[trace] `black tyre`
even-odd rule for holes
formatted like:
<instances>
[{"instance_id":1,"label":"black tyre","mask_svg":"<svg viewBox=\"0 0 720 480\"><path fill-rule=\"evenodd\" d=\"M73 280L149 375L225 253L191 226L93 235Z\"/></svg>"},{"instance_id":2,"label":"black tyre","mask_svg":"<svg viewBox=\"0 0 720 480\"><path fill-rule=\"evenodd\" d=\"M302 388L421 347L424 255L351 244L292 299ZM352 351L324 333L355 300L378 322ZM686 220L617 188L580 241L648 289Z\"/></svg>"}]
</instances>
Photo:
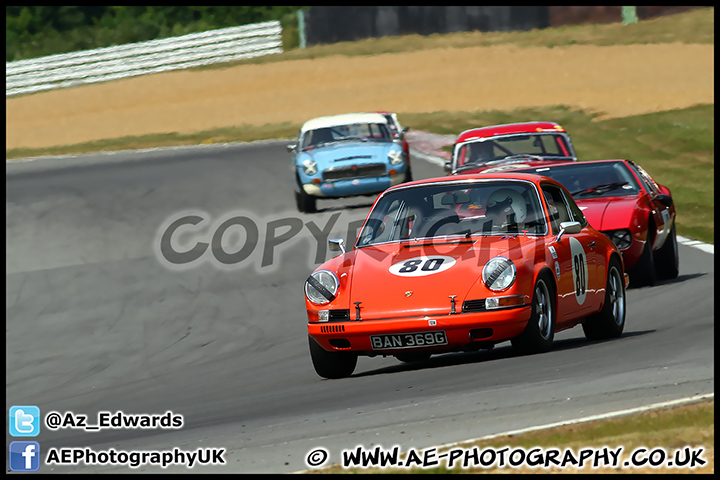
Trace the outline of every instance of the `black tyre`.
<instances>
[{"instance_id":1,"label":"black tyre","mask_svg":"<svg viewBox=\"0 0 720 480\"><path fill-rule=\"evenodd\" d=\"M511 340L513 348L519 353L524 355L547 352L551 349L554 337L555 323L556 318L555 307L556 303L553 284L549 281L545 275L540 275L537 280L533 291L532 304L532 311L530 319L523 333Z\"/></svg>"},{"instance_id":2,"label":"black tyre","mask_svg":"<svg viewBox=\"0 0 720 480\"><path fill-rule=\"evenodd\" d=\"M646 242L640 259L628 272L630 278L631 286L633 287L654 286L656 279L655 263L651 248L651 240L649 237Z\"/></svg>"},{"instance_id":3,"label":"black tyre","mask_svg":"<svg viewBox=\"0 0 720 480\"><path fill-rule=\"evenodd\" d=\"M316 198L306 194L303 190L295 191L295 197L296 205L299 211L303 213L316 213Z\"/></svg>"},{"instance_id":4,"label":"black tyre","mask_svg":"<svg viewBox=\"0 0 720 480\"><path fill-rule=\"evenodd\" d=\"M623 331L625 323L626 305L626 301L624 281L622 270L619 260L613 256L609 264L607 272L605 299L601 311L587 318L582 325L585 335L588 340L594 340L620 337Z\"/></svg>"},{"instance_id":5,"label":"black tyre","mask_svg":"<svg viewBox=\"0 0 720 480\"><path fill-rule=\"evenodd\" d=\"M423 352L410 352L406 353L395 354L395 357L402 362L406 363L410 363L423 361L427 360L431 357L431 353Z\"/></svg>"},{"instance_id":6,"label":"black tyre","mask_svg":"<svg viewBox=\"0 0 720 480\"><path fill-rule=\"evenodd\" d=\"M329 352L325 350L312 338L308 337L310 353L313 365L316 372L319 376L330 379L336 379L351 376L357 364L357 354L350 352Z\"/></svg>"},{"instance_id":7,"label":"black tyre","mask_svg":"<svg viewBox=\"0 0 720 480\"><path fill-rule=\"evenodd\" d=\"M411 167L409 163L408 162L406 173L405 180L404 178L404 183L413 181L413 177Z\"/></svg>"},{"instance_id":8,"label":"black tyre","mask_svg":"<svg viewBox=\"0 0 720 480\"><path fill-rule=\"evenodd\" d=\"M679 273L679 259L675 225L673 224L670 232L662 248L655 254L655 266L658 278L663 279L673 279L677 277Z\"/></svg>"}]
</instances>

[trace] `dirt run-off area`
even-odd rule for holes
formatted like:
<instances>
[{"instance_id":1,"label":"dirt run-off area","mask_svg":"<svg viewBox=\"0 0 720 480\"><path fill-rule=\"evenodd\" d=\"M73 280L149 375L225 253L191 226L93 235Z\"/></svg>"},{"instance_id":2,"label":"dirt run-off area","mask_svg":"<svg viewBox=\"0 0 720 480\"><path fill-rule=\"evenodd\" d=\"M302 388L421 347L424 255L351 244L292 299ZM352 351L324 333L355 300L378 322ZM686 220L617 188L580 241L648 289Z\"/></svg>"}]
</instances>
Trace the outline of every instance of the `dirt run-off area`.
<instances>
[{"instance_id":1,"label":"dirt run-off area","mask_svg":"<svg viewBox=\"0 0 720 480\"><path fill-rule=\"evenodd\" d=\"M339 56L190 71L175 71L6 99L6 149L37 148L156 133L190 133L235 125L298 124L317 116L358 111L389 110L401 114L440 111L463 112L563 105L609 117L621 117L714 103L714 45L677 43L618 46L519 47L503 46L427 50L408 53L350 57Z\"/></svg>"}]
</instances>

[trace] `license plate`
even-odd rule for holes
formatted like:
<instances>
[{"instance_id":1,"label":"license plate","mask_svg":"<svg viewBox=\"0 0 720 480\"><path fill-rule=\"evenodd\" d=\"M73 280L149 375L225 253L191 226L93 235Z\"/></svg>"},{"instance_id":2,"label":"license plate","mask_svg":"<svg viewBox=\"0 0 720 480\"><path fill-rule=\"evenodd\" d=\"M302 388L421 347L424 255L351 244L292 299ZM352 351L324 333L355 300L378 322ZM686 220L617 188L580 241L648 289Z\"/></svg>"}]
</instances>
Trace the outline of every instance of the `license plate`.
<instances>
[{"instance_id":1,"label":"license plate","mask_svg":"<svg viewBox=\"0 0 720 480\"><path fill-rule=\"evenodd\" d=\"M414 348L441 345L446 345L448 342L444 331L434 331L430 332L420 332L401 334L375 335L370 337L373 350L399 349L406 348Z\"/></svg>"}]
</instances>

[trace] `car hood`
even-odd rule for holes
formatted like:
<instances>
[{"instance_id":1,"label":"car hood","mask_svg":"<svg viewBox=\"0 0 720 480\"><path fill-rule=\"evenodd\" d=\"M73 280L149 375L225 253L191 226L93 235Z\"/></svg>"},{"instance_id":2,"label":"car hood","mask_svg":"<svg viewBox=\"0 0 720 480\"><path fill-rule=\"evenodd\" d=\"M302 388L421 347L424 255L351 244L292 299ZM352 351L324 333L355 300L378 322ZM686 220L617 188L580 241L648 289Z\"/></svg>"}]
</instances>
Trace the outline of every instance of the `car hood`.
<instances>
[{"instance_id":1,"label":"car hood","mask_svg":"<svg viewBox=\"0 0 720 480\"><path fill-rule=\"evenodd\" d=\"M421 246L430 243L426 241L396 243L364 247L353 251L354 255L349 292L351 316L355 317L355 302L361 302L361 318L366 319L392 318L418 315L449 314L451 309L451 295L455 295L456 311L460 312L468 294L481 280L482 269L487 261L495 256L522 257L522 245L538 241L530 237L517 237L510 243L505 236L474 237L475 243L447 242L443 245L437 244L433 247Z\"/></svg>"},{"instance_id":2,"label":"car hood","mask_svg":"<svg viewBox=\"0 0 720 480\"><path fill-rule=\"evenodd\" d=\"M386 142L358 141L356 142L344 142L341 144L306 150L302 154L306 155L319 164L336 164L340 166L345 163L349 164L366 163L383 163L387 161L388 157L388 152L392 149L401 150L400 146L394 143Z\"/></svg>"},{"instance_id":3,"label":"car hood","mask_svg":"<svg viewBox=\"0 0 720 480\"><path fill-rule=\"evenodd\" d=\"M638 197L634 195L632 196L621 196L581 199L583 198L574 198L577 204L592 227L601 231L605 231L623 228L629 228L631 219L638 202Z\"/></svg>"}]
</instances>

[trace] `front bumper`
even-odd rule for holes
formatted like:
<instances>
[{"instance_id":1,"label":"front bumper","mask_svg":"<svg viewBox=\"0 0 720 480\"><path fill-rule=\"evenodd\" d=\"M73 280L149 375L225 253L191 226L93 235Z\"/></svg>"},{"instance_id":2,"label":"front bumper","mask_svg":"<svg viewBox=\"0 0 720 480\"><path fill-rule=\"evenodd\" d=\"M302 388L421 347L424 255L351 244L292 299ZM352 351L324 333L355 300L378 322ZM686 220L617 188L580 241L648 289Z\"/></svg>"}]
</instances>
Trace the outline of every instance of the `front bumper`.
<instances>
[{"instance_id":1,"label":"front bumper","mask_svg":"<svg viewBox=\"0 0 720 480\"><path fill-rule=\"evenodd\" d=\"M302 184L302 187L306 194L316 197L342 197L378 193L383 191L392 186L402 183L405 177L404 169L402 172L383 176L337 180L332 182Z\"/></svg>"},{"instance_id":2,"label":"front bumper","mask_svg":"<svg viewBox=\"0 0 720 480\"><path fill-rule=\"evenodd\" d=\"M382 320L371 320L332 322L308 322L308 333L323 348L328 351L352 351L359 354L370 355L380 354L391 355L404 352L421 350L426 351L449 351L458 350L476 343L496 343L514 338L523 332L531 315L531 305L526 305L521 307L492 311L411 317ZM405 347L401 349L373 349L370 335L401 334L434 331L444 331L447 338L447 344L427 347Z\"/></svg>"}]
</instances>

